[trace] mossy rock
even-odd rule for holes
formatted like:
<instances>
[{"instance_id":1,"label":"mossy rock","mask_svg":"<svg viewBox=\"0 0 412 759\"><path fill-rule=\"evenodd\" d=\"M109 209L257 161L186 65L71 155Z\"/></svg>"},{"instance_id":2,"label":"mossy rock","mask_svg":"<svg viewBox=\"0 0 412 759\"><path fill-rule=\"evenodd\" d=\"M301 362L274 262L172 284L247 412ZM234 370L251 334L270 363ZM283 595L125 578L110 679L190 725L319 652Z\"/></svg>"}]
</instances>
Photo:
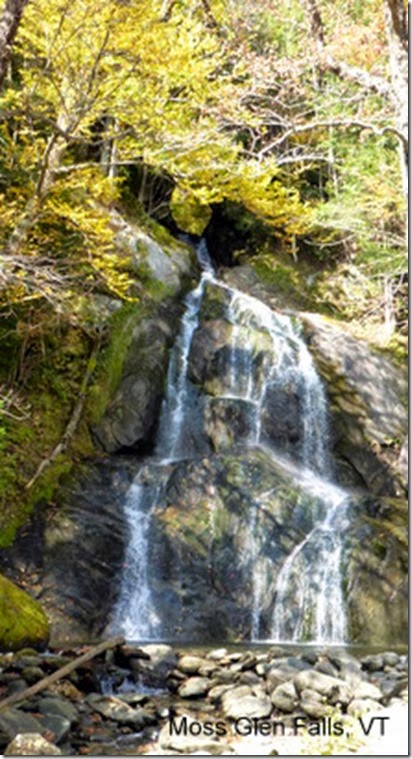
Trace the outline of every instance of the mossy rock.
<instances>
[{"instance_id":1,"label":"mossy rock","mask_svg":"<svg viewBox=\"0 0 412 759\"><path fill-rule=\"evenodd\" d=\"M47 618L41 607L34 599L0 574L0 650L17 650L27 646L41 647L47 643L49 636L49 627Z\"/></svg>"}]
</instances>

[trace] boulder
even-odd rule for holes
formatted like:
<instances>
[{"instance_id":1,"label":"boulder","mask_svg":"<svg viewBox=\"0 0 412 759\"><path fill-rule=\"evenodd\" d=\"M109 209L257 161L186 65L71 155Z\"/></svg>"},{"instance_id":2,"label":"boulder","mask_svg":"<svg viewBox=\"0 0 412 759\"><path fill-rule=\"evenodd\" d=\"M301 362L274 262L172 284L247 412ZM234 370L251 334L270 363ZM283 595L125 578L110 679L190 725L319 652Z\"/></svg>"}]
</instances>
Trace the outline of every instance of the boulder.
<instances>
[{"instance_id":1,"label":"boulder","mask_svg":"<svg viewBox=\"0 0 412 759\"><path fill-rule=\"evenodd\" d=\"M312 689L306 688L300 694L299 706L302 711L313 719L320 719L328 715L330 708L326 701L326 697L321 695L318 691Z\"/></svg>"},{"instance_id":2,"label":"boulder","mask_svg":"<svg viewBox=\"0 0 412 759\"><path fill-rule=\"evenodd\" d=\"M224 714L228 717L235 720L243 717L251 719L255 718L257 719L264 718L269 716L273 708L270 699L266 696L256 696L251 688L247 686L241 686L232 689L226 692L222 696L222 709Z\"/></svg>"},{"instance_id":3,"label":"boulder","mask_svg":"<svg viewBox=\"0 0 412 759\"><path fill-rule=\"evenodd\" d=\"M298 696L294 683L290 681L277 686L271 694L270 698L273 705L282 712L290 713L294 711L298 703Z\"/></svg>"},{"instance_id":4,"label":"boulder","mask_svg":"<svg viewBox=\"0 0 412 759\"><path fill-rule=\"evenodd\" d=\"M5 577L0 574L0 650L14 650L28 646L38 646L43 647L47 644L49 637L49 626L47 618L40 604L29 595Z\"/></svg>"},{"instance_id":5,"label":"boulder","mask_svg":"<svg viewBox=\"0 0 412 759\"><path fill-rule=\"evenodd\" d=\"M300 693L306 690L315 691L321 696L325 697L330 704L335 704L339 702L344 705L350 702L351 696L351 692L347 683L340 679L323 674L312 669L299 672L295 677L293 681L297 691Z\"/></svg>"},{"instance_id":6,"label":"boulder","mask_svg":"<svg viewBox=\"0 0 412 759\"><path fill-rule=\"evenodd\" d=\"M178 663L178 669L182 672L186 674L197 674L201 668L208 664L207 660L196 656L187 655L181 658ZM211 666L214 668L214 665Z\"/></svg>"}]
</instances>

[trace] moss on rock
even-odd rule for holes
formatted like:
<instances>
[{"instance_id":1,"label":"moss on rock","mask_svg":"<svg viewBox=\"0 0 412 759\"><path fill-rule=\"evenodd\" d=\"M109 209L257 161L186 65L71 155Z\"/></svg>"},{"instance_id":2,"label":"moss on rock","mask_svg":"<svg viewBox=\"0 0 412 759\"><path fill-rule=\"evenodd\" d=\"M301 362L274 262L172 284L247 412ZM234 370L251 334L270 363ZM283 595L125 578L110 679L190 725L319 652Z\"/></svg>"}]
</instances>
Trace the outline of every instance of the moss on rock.
<instances>
[{"instance_id":1,"label":"moss on rock","mask_svg":"<svg viewBox=\"0 0 412 759\"><path fill-rule=\"evenodd\" d=\"M7 650L17 650L25 646L43 646L47 643L49 636L49 627L47 618L40 605L30 596L0 574L0 649Z\"/></svg>"}]
</instances>

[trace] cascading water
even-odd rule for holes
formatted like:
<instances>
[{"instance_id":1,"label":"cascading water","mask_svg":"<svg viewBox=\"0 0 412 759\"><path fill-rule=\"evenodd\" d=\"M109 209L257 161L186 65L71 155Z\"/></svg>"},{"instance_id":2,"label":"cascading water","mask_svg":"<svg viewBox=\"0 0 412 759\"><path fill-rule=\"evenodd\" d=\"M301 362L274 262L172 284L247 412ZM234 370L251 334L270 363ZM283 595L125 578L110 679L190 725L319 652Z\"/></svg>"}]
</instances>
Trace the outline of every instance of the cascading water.
<instances>
[{"instance_id":1,"label":"cascading water","mask_svg":"<svg viewBox=\"0 0 412 759\"><path fill-rule=\"evenodd\" d=\"M186 307L182 320L182 326L172 353L168 371L167 390L161 413L156 449L156 455L162 460L173 461L190 455L190 438L191 420L188 413L189 408L193 410L193 406L190 402L191 386L188 380L188 361L193 335L199 323L199 312L203 297L206 284L214 279L213 270L204 241L199 245L198 254L198 259L202 269L202 274L199 284L188 296L186 300Z\"/></svg>"},{"instance_id":2,"label":"cascading water","mask_svg":"<svg viewBox=\"0 0 412 759\"><path fill-rule=\"evenodd\" d=\"M164 485L174 465L183 460L207 455L210 447L204 434L200 434L203 398L189 378L190 355L193 339L200 322L200 311L207 287L217 288L226 298L225 320L230 326L230 344L219 396L222 404L238 400L249 408L250 423L243 439L237 439L235 443L264 450L279 464L290 470L303 491L315 494L322 513L313 515L312 527L278 568L270 588L274 599L270 637L279 641L343 642L346 637L346 617L341 572L343 549L341 533L346 526L348 495L329 482L332 469L328 450L327 407L324 392L309 351L291 317L273 311L260 301L233 288L215 278L205 244L201 243L197 253L202 272L199 284L187 297L179 335L171 355L165 399L162 408L154 456L147 467L141 468L129 493L125 508L130 534L119 598L114 615L114 624L130 639L158 639L163 636L151 585L150 552L149 548L151 516L161 503ZM260 621L268 570L259 553L258 543L260 502L251 504L247 538L241 559L243 565L251 567L251 590L250 627L252 640L260 639ZM267 428L272 401L283 394L292 399L299 413L299 438L285 460L281 441L273 440ZM210 513L208 554L212 560L216 515L214 511Z\"/></svg>"},{"instance_id":3,"label":"cascading water","mask_svg":"<svg viewBox=\"0 0 412 759\"><path fill-rule=\"evenodd\" d=\"M213 269L204 242L198 248L198 260L203 269L199 285L188 295L181 328L170 359L167 381L167 391L162 407L153 467L156 473L154 486L145 482L144 468L140 469L126 497L125 514L129 529L129 543L127 548L119 598L113 613L113 626L121 629L128 640L152 640L161 637L160 623L153 601L149 575L149 549L151 513L159 498L168 464L188 455L190 446L187 428L190 424L187 412L191 387L187 377L188 360L192 339L199 320L199 312L206 283L213 278Z\"/></svg>"}]
</instances>

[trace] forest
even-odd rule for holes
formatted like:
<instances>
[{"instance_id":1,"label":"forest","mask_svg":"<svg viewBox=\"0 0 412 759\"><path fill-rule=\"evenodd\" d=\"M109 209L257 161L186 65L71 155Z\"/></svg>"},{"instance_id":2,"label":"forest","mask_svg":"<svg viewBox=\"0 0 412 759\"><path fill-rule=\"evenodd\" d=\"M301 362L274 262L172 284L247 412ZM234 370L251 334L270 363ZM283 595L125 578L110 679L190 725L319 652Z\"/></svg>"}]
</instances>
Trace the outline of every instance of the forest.
<instances>
[{"instance_id":1,"label":"forest","mask_svg":"<svg viewBox=\"0 0 412 759\"><path fill-rule=\"evenodd\" d=\"M0 545L9 546L35 505L52 502L57 483L95 450L88 429L98 419L116 381L119 357L109 341L116 335L116 317L102 317L98 304L108 297L119 300L126 313L145 308L158 295L143 269L137 274L116 241L118 215L165 239L185 233L197 240L218 216L237 233L226 243L231 264L250 262L262 276L281 285L301 309L315 309L345 323L356 334L400 362L405 361L407 318L406 206L407 202L407 7L403 0L53 0L6 0L0 16L0 245L0 453Z\"/></svg>"}]
</instances>

